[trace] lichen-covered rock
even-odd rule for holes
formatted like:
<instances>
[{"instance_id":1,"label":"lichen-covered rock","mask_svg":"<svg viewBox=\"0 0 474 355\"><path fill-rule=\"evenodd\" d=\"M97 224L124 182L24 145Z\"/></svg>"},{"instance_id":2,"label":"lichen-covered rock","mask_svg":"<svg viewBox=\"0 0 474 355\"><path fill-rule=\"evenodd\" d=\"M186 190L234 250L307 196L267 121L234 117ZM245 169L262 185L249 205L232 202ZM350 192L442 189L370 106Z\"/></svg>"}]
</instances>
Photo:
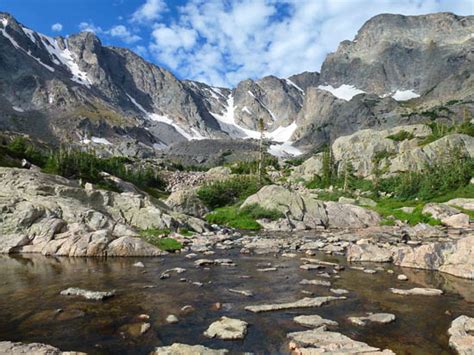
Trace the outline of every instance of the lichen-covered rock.
<instances>
[{"instance_id":1,"label":"lichen-covered rock","mask_svg":"<svg viewBox=\"0 0 474 355\"><path fill-rule=\"evenodd\" d=\"M428 203L423 207L422 213L429 214L434 218L441 220L442 223L450 227L458 228L467 227L469 226L469 215L462 213L459 209L452 207L447 204L437 203Z\"/></svg>"},{"instance_id":2,"label":"lichen-covered rock","mask_svg":"<svg viewBox=\"0 0 474 355\"><path fill-rule=\"evenodd\" d=\"M389 248L382 248L376 245L366 242L368 243L356 244L352 244L348 247L347 252L347 260L353 262L391 262L393 258L393 250Z\"/></svg>"}]
</instances>

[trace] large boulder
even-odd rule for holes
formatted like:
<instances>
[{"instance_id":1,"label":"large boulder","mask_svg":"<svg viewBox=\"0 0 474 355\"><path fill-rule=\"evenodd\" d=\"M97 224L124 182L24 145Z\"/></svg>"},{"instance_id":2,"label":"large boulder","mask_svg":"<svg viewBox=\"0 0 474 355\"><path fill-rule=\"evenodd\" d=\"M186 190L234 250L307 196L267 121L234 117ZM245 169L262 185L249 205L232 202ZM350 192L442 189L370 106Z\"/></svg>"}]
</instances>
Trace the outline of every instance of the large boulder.
<instances>
[{"instance_id":1,"label":"large boulder","mask_svg":"<svg viewBox=\"0 0 474 355\"><path fill-rule=\"evenodd\" d=\"M290 175L290 179L294 181L301 180L309 181L316 175L320 176L322 174L323 164L323 157L322 153L315 154L317 155L311 157L305 161L300 165L295 167Z\"/></svg>"},{"instance_id":2,"label":"large boulder","mask_svg":"<svg viewBox=\"0 0 474 355\"><path fill-rule=\"evenodd\" d=\"M293 229L308 229L323 226L331 228L362 228L370 226L379 225L380 221L380 217L377 213L359 206L334 202L324 202L316 199L309 194L292 191L281 186L277 185L269 185L264 187L259 191L246 199L240 208L243 208L249 205L256 204L264 208L277 210L284 214L289 223L282 223L285 221L280 221L277 223L268 223L263 226L270 227L282 226L286 230L289 226Z\"/></svg>"},{"instance_id":3,"label":"large boulder","mask_svg":"<svg viewBox=\"0 0 474 355\"><path fill-rule=\"evenodd\" d=\"M456 276L469 279L474 279L474 234L454 241L446 242L434 242L416 247L407 246L398 248L394 251L393 258L394 264L404 267L409 267L423 269L441 271Z\"/></svg>"},{"instance_id":4,"label":"large boulder","mask_svg":"<svg viewBox=\"0 0 474 355\"><path fill-rule=\"evenodd\" d=\"M429 203L423 208L422 213L426 214L430 214L434 218L439 219L442 223L450 227L459 228L468 227L470 220L468 215L463 213L459 209L449 206L448 204L434 203Z\"/></svg>"},{"instance_id":5,"label":"large boulder","mask_svg":"<svg viewBox=\"0 0 474 355\"><path fill-rule=\"evenodd\" d=\"M119 193L95 189L89 183L84 189L76 182L60 177L29 170L6 168L0 168L0 209L1 213L0 228L0 252L5 253L17 252L40 253L47 255L82 256L137 256L160 255L160 250L136 237L138 229L155 228L190 227L191 225L201 231L206 228L204 222L196 218L173 212L163 203L151 199L145 195L129 192Z\"/></svg>"},{"instance_id":6,"label":"large boulder","mask_svg":"<svg viewBox=\"0 0 474 355\"><path fill-rule=\"evenodd\" d=\"M196 193L196 189L190 189L186 190L182 190L176 191L170 194L165 203L172 209L177 212L183 213L197 217L202 217L210 211L199 198Z\"/></svg>"}]
</instances>

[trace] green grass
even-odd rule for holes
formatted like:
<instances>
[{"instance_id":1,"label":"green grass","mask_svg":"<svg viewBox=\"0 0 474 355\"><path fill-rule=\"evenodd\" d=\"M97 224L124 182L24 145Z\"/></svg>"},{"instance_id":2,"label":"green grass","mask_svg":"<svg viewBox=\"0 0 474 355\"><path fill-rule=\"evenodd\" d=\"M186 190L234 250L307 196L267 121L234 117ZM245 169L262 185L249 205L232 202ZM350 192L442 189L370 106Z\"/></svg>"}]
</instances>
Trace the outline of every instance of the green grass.
<instances>
[{"instance_id":1,"label":"green grass","mask_svg":"<svg viewBox=\"0 0 474 355\"><path fill-rule=\"evenodd\" d=\"M414 135L408 131L402 130L397 133L392 135L385 137L394 141L400 142L405 140L409 140L414 138Z\"/></svg>"},{"instance_id":2,"label":"green grass","mask_svg":"<svg viewBox=\"0 0 474 355\"><path fill-rule=\"evenodd\" d=\"M283 217L282 213L276 210L272 210L266 209L258 205L254 204L245 207L241 209L237 205L227 207L219 208L210 213L206 216L206 220L210 223L213 223L233 228L245 230L259 230L263 227L255 220L264 218L274 220Z\"/></svg>"},{"instance_id":3,"label":"green grass","mask_svg":"<svg viewBox=\"0 0 474 355\"><path fill-rule=\"evenodd\" d=\"M430 225L440 225L441 222L427 214L423 214L422 211L424 204L417 201L403 201L392 199L382 199L378 201L377 206L373 207L368 207L381 215L383 219L382 225L393 225L395 221L388 218L388 217L392 216L397 219L404 221L410 225L415 225L419 223L426 223ZM400 210L403 207L416 207L412 213L407 213Z\"/></svg>"},{"instance_id":4,"label":"green grass","mask_svg":"<svg viewBox=\"0 0 474 355\"><path fill-rule=\"evenodd\" d=\"M238 207L233 206L227 207L218 208L210 213L206 215L206 220L210 223L227 226L228 227L245 230L259 230L263 227L253 218L246 213L241 211Z\"/></svg>"},{"instance_id":5,"label":"green grass","mask_svg":"<svg viewBox=\"0 0 474 355\"><path fill-rule=\"evenodd\" d=\"M163 229L149 228L140 231L140 237L145 241L155 246L164 251L173 252L179 250L184 246L180 243L173 238L167 237L171 232L169 229Z\"/></svg>"}]
</instances>

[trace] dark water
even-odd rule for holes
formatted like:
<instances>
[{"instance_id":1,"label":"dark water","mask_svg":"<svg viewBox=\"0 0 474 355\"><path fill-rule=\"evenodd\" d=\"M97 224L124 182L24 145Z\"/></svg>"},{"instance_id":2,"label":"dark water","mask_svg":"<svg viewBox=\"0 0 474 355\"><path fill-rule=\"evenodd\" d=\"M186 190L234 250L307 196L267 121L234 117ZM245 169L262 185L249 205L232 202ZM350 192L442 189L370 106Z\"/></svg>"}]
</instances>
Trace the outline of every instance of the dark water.
<instances>
[{"instance_id":1,"label":"dark water","mask_svg":"<svg viewBox=\"0 0 474 355\"><path fill-rule=\"evenodd\" d=\"M301 270L299 257L294 259L271 256L242 256L235 251L217 253L209 258L230 257L237 263L236 267L212 266L207 270L195 267L192 260L176 255L159 258L118 258L114 259L50 258L39 256L15 257L0 256L0 340L49 343L62 349L107 354L146 354L157 346L178 342L203 345L215 348L226 348L236 353L247 351L258 353L288 353L287 332L305 330L291 320L295 315L314 314L339 322L341 333L374 346L391 349L398 354L451 354L448 344L447 330L452 320L462 314L474 317L474 282L460 279L438 273L390 267L396 272L392 275L381 270L372 275L348 268L340 273L341 279L331 279L334 288L345 288L351 291L346 301L339 301L317 308L255 314L244 310L245 305L291 301L306 297L301 291L308 290L319 296L331 294L328 287L300 285L299 281L304 278L315 278L316 272ZM223 315L244 320L251 324L244 341L225 341L209 339L202 335L209 325ZM116 296L101 303L58 295L60 291L69 287L77 287L95 290L117 290ZM360 315L369 312L393 312L397 318L392 324L361 327L349 324L347 316ZM395 295L387 291L389 287L411 288L415 286L442 288L446 294L437 297ZM152 327L146 334L135 338L124 334L124 327L137 322L139 314L149 314ZM177 266L187 268L186 272L179 275L173 273L170 279L160 280L159 276L165 270ZM250 298L227 292L228 288L250 289L256 295ZM256 272L262 263L269 263L280 268L275 272ZM176 324L166 324L165 317L170 314L178 315L180 322ZM184 315L180 310L184 305L192 305L195 310ZM411 281L396 281L397 273L405 273ZM344 263L343 259L318 256L323 259ZM131 266L140 260L146 265L144 269ZM213 305L219 301L223 306L217 311ZM191 284L190 280L202 282L202 287ZM183 276L189 282L179 282ZM382 265L368 265L373 269ZM250 280L241 277L249 274Z\"/></svg>"}]
</instances>

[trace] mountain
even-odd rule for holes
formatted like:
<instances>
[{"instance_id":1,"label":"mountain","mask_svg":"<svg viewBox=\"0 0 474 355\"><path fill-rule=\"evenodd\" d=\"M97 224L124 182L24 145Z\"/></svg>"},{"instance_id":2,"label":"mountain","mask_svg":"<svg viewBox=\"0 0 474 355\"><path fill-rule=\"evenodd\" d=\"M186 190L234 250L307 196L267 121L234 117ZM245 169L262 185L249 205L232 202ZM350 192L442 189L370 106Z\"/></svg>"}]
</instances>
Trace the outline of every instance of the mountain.
<instances>
[{"instance_id":1,"label":"mountain","mask_svg":"<svg viewBox=\"0 0 474 355\"><path fill-rule=\"evenodd\" d=\"M58 37L52 38L36 32L19 23L10 14L0 13L0 130L25 133L51 144L93 145L96 149L129 156L150 156L186 144L186 151L192 151L193 142L204 139L232 141L260 136L258 121L263 120L266 138L272 142L268 149L274 155L295 154L314 149L342 135L350 134L362 128L384 128L436 119L461 119L463 112L473 110L474 86L473 80L474 16L459 16L449 13L409 16L382 14L367 21L352 41L343 41L335 52L328 55L319 72L306 72L286 78L269 76L256 80L243 80L234 89L214 87L200 82L178 79L170 72L146 61L128 49L106 46L93 33L83 32L66 38ZM211 142L200 146L214 148Z\"/></svg>"}]
</instances>

